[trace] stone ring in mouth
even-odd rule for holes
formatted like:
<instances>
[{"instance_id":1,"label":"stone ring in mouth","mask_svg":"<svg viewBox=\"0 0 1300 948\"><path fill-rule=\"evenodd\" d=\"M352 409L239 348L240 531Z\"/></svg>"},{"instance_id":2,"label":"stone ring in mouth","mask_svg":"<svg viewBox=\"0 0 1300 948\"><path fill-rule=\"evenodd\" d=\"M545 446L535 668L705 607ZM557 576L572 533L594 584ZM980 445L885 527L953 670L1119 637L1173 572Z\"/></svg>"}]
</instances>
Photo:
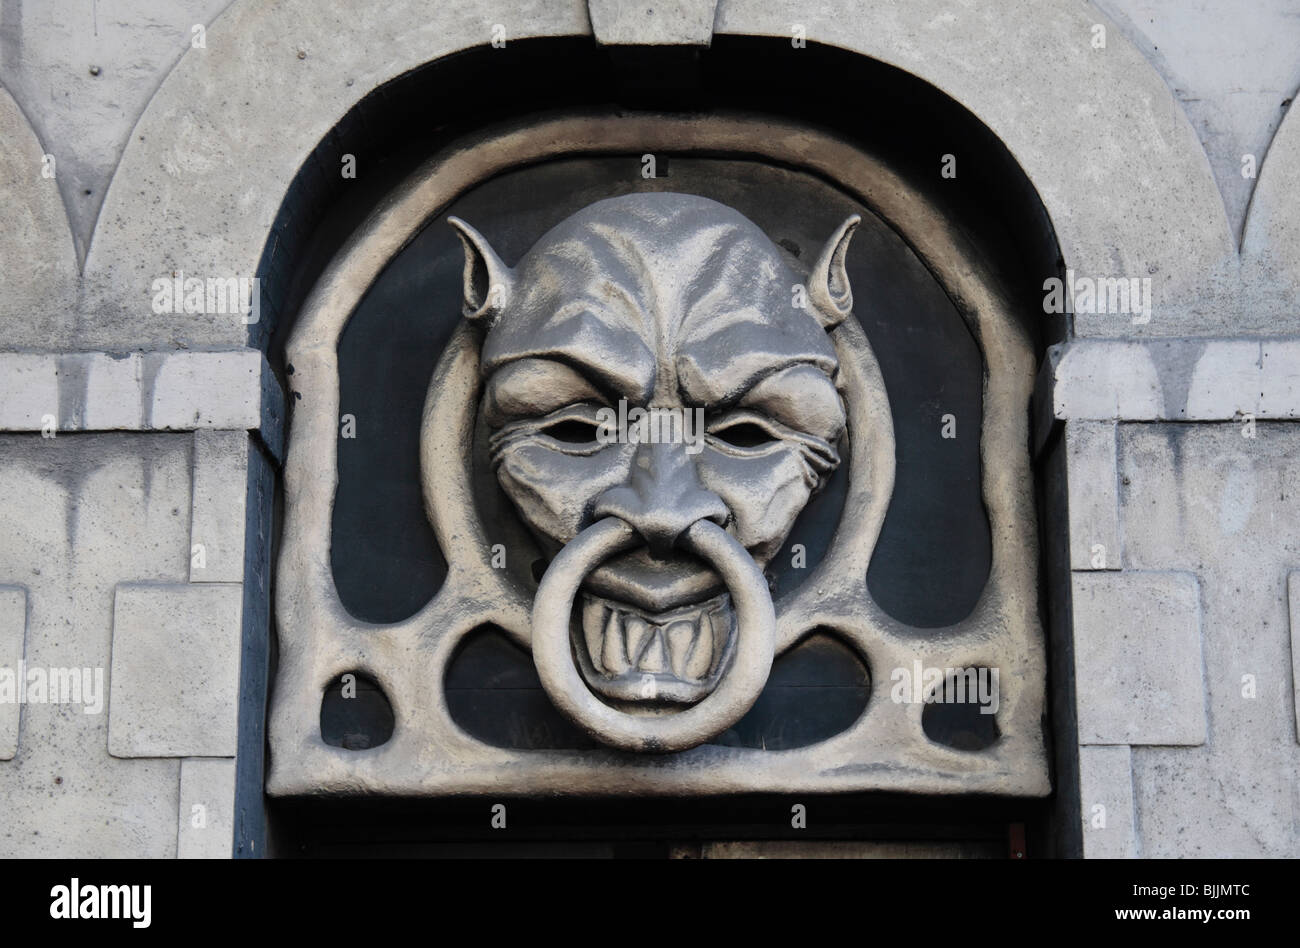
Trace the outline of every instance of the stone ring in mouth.
<instances>
[{"instance_id":1,"label":"stone ring in mouth","mask_svg":"<svg viewBox=\"0 0 1300 948\"><path fill-rule=\"evenodd\" d=\"M649 621L626 611L605 617L623 626L604 630L598 659L591 654L598 638L590 628L578 633L583 639L575 643L571 630L574 599L583 580L605 560L642 542L633 528L620 518L608 517L586 529L560 551L543 577L532 610L532 653L543 687L558 709L600 742L632 751L671 752L696 746L725 731L750 709L767 681L775 648L775 614L766 580L751 556L735 539L709 520L698 520L681 535L681 546L710 564L727 587L735 615L734 629L719 648L711 616L726 612L718 601L697 606L700 622L678 621L683 628L655 627L645 633L630 620ZM637 714L601 700L589 687L577 665L598 663L609 684L601 690L613 701L649 703L658 714ZM663 703L691 705L682 711L663 710ZM708 666L697 650L710 647ZM587 679L601 680L589 666ZM669 640L669 632L676 636L676 650ZM628 637L629 630L638 634L635 643ZM635 645L635 663L627 656ZM618 664L620 645L625 668ZM662 650L647 657L650 647Z\"/></svg>"}]
</instances>

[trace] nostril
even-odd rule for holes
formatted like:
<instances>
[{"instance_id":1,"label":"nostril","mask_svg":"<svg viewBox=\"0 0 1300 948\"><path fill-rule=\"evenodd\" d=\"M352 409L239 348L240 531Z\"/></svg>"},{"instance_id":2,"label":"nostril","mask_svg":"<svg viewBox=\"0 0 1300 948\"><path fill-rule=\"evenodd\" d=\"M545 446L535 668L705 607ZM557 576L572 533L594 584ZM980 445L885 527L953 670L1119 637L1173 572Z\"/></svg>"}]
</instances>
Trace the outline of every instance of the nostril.
<instances>
[{"instance_id":1,"label":"nostril","mask_svg":"<svg viewBox=\"0 0 1300 948\"><path fill-rule=\"evenodd\" d=\"M710 492L705 492L690 501L682 506L683 532L696 522L702 520L708 520L720 527L725 527L732 519L731 511L719 496Z\"/></svg>"},{"instance_id":2,"label":"nostril","mask_svg":"<svg viewBox=\"0 0 1300 948\"><path fill-rule=\"evenodd\" d=\"M720 498L717 498L717 503L709 508L708 512L697 518L695 520L706 519L721 527L726 527L732 518L730 509L722 502Z\"/></svg>"},{"instance_id":3,"label":"nostril","mask_svg":"<svg viewBox=\"0 0 1300 948\"><path fill-rule=\"evenodd\" d=\"M645 541L651 558L660 561L674 558L680 539L694 520L688 520L661 511L659 517L654 515L637 517L627 521Z\"/></svg>"},{"instance_id":4,"label":"nostril","mask_svg":"<svg viewBox=\"0 0 1300 948\"><path fill-rule=\"evenodd\" d=\"M605 492L592 509L595 521L611 516L622 520L635 530L644 541L652 559L667 560L672 558L682 536L698 520L708 520L724 528L731 518L730 510L717 494L698 488L670 497L658 492L643 491L622 484Z\"/></svg>"},{"instance_id":5,"label":"nostril","mask_svg":"<svg viewBox=\"0 0 1300 948\"><path fill-rule=\"evenodd\" d=\"M653 561L660 562L666 562L673 558L676 545L675 541L667 544L659 542L648 542L647 549L649 556Z\"/></svg>"}]
</instances>

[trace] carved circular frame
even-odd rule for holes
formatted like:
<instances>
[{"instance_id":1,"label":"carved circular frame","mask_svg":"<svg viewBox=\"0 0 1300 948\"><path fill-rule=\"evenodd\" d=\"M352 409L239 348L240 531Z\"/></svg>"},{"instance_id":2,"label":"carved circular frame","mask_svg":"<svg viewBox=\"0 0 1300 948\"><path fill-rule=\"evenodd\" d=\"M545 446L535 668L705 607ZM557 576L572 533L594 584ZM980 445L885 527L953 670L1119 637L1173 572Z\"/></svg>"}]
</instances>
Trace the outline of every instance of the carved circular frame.
<instances>
[{"instance_id":1,"label":"carved circular frame","mask_svg":"<svg viewBox=\"0 0 1300 948\"><path fill-rule=\"evenodd\" d=\"M291 438L285 468L286 510L277 591L281 665L271 712L272 764L267 787L272 794L372 792L420 795L496 790L507 771L516 790L576 793L715 793L785 789L879 789L1043 795L1049 788L1041 722L1045 668L1036 579L1036 532L1028 449L1028 407L1035 365L1032 345L979 256L941 212L885 165L846 142L807 127L737 113L690 117L642 114L585 113L554 116L498 130L435 156L382 203L333 260L307 299L286 351L294 394ZM468 326L458 328L440 361L425 409L421 440L426 505L449 565L440 593L408 620L382 626L349 616L335 590L328 554L337 473L338 341L356 305L393 255L462 193L497 173L551 158L649 152L764 160L809 172L850 194L897 230L951 297L982 349L986 370L980 470L993 543L990 575L972 615L944 630L914 630L885 615L866 591L866 572L892 490L894 445L883 381L857 320L847 320L832 332L848 391L879 392L881 397L849 400L850 482L839 526L822 561L796 590L777 602L777 654L818 628L833 630L878 669L906 667L921 653L932 666L1001 668L1000 740L980 753L954 750L924 737L920 703L892 704L877 686L857 723L812 746L777 752L707 745L649 761L614 751L523 751L484 745L452 723L441 684L456 645L472 630L492 623L528 645L530 594L490 565L490 547L477 516L469 473L479 381L477 342ZM326 745L319 734L319 702L327 684L348 670L370 674L394 706L395 730L388 743L359 753Z\"/></svg>"}]
</instances>

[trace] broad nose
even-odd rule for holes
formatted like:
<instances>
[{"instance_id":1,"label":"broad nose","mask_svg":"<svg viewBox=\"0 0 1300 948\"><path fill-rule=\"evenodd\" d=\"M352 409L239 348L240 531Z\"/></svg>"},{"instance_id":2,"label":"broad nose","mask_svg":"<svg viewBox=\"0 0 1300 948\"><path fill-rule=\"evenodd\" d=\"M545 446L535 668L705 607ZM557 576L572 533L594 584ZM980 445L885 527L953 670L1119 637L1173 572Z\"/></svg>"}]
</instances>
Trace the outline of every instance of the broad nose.
<instances>
[{"instance_id":1,"label":"broad nose","mask_svg":"<svg viewBox=\"0 0 1300 948\"><path fill-rule=\"evenodd\" d=\"M702 485L693 461L684 444L662 443L638 445L628 482L608 490L598 498L594 510L595 519L613 515L625 521L637 531L647 543L653 556L663 558L669 554L682 534L698 520L707 519L723 527L729 518L727 507L720 497Z\"/></svg>"}]
</instances>

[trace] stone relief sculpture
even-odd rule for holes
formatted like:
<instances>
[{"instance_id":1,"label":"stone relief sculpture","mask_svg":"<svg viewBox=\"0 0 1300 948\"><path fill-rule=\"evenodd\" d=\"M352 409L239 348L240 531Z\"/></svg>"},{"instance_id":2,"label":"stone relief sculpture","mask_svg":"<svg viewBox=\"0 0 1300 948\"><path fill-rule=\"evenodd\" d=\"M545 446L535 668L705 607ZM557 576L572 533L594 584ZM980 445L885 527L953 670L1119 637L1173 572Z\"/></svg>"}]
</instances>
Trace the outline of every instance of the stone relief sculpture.
<instances>
[{"instance_id":1,"label":"stone relief sculpture","mask_svg":"<svg viewBox=\"0 0 1300 948\"><path fill-rule=\"evenodd\" d=\"M803 790L1044 795L1050 788L1042 723L1044 673L1027 411L1034 375L1033 349L979 253L930 201L852 145L806 127L720 114L705 124L673 116L577 114L507 127L434 156L378 207L316 281L285 348L293 414L284 472L284 528L276 580L277 673L272 701L268 790L274 795L438 795L510 791L523 794L707 794ZM978 430L981 497L988 519L992 567L971 612L944 628L916 628L889 615L868 590L867 574L895 488L896 434L881 367L855 312L845 259L856 227L893 227L947 296L978 348L985 368ZM387 264L428 227L450 224L462 242L462 310L431 369L418 434L419 492L447 571L435 594L405 619L372 622L348 612L331 571L332 518L339 486L340 338ZM472 224L448 215L459 198L500 172L571 154L707 153L717 150L820 179L840 211L806 218L797 257L730 204L649 184L617 198L600 194L513 249L511 267ZM866 693L859 712L809 740L777 751L735 739L779 659L816 637L842 647ZM529 655L547 699L582 732L529 742L473 731L453 709L447 682L471 643L490 640ZM997 703L969 711L985 724L976 743L956 743L926 723L928 678L906 700L891 697L895 672L999 671ZM391 706L391 727L378 742L353 749L324 739L321 711L345 675L364 676ZM840 486L816 528L820 549L805 569L788 571L777 558L800 514L834 474Z\"/></svg>"},{"instance_id":2,"label":"stone relief sculpture","mask_svg":"<svg viewBox=\"0 0 1300 948\"><path fill-rule=\"evenodd\" d=\"M798 514L838 462L846 415L836 385L838 358L825 333L848 316L853 302L843 259L858 217L850 218L831 236L807 278L794 272L781 250L741 214L708 198L652 192L602 200L569 217L544 236L512 271L470 224L451 218L465 245L465 316L484 328L482 411L491 430L491 459L500 484L545 551L555 557L534 603L533 654L541 680L555 704L600 741L631 750L666 751L694 747L732 725L753 704L767 679L775 643L774 609L762 570L782 546ZM570 641L569 614L577 593L579 618Z\"/></svg>"}]
</instances>

